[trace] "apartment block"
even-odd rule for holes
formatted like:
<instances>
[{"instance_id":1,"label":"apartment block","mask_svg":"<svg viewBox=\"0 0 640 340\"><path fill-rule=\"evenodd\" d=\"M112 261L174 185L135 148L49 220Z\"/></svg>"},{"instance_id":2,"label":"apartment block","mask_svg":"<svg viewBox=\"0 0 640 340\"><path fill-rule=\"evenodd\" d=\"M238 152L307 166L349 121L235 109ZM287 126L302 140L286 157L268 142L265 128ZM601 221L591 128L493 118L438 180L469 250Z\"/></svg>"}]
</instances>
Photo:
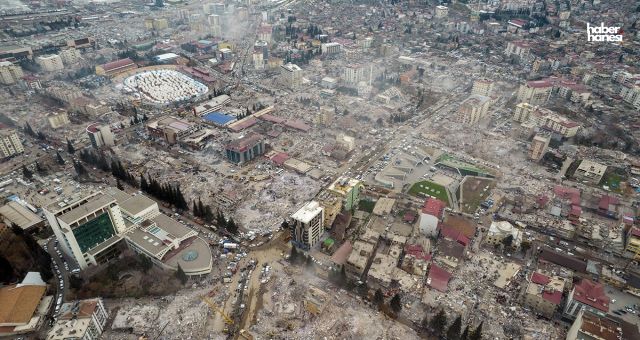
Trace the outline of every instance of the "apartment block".
<instances>
[{"instance_id":1,"label":"apartment block","mask_svg":"<svg viewBox=\"0 0 640 340\"><path fill-rule=\"evenodd\" d=\"M2 128L4 129L0 129L0 156L3 158L7 158L24 152L24 149L20 139L16 131L12 129Z\"/></svg>"},{"instance_id":2,"label":"apartment block","mask_svg":"<svg viewBox=\"0 0 640 340\"><path fill-rule=\"evenodd\" d=\"M291 231L292 243L297 247L303 249L308 250L318 243L324 231L324 210L320 204L316 201L309 202L297 211L291 216L290 231Z\"/></svg>"},{"instance_id":3,"label":"apartment block","mask_svg":"<svg viewBox=\"0 0 640 340\"><path fill-rule=\"evenodd\" d=\"M575 284L567 298L566 305L563 313L566 318L576 319L580 311L585 310L601 317L604 317L609 311L610 298L606 295L605 288L602 284L591 281L587 279L582 279L581 281Z\"/></svg>"},{"instance_id":4,"label":"apartment block","mask_svg":"<svg viewBox=\"0 0 640 340\"><path fill-rule=\"evenodd\" d=\"M513 120L520 123L524 123L524 122L528 121L532 114L537 108L537 107L525 102L524 102L517 104L514 110Z\"/></svg>"},{"instance_id":5,"label":"apartment block","mask_svg":"<svg viewBox=\"0 0 640 340\"><path fill-rule=\"evenodd\" d=\"M537 313L542 315L552 320L554 314L560 305L565 284L565 280L558 276L547 275L540 272L534 272L529 278L527 288L524 297L524 305L530 308Z\"/></svg>"},{"instance_id":6,"label":"apartment block","mask_svg":"<svg viewBox=\"0 0 640 340\"><path fill-rule=\"evenodd\" d=\"M493 81L486 79L478 79L474 81L471 92L473 95L477 95L489 97L493 91L494 84Z\"/></svg>"},{"instance_id":7,"label":"apartment block","mask_svg":"<svg viewBox=\"0 0 640 340\"><path fill-rule=\"evenodd\" d=\"M544 79L546 80L529 81L519 87L517 94L518 101L528 103L532 105L539 105L544 104L548 101L553 89L553 84L550 80Z\"/></svg>"},{"instance_id":8,"label":"apartment block","mask_svg":"<svg viewBox=\"0 0 640 340\"><path fill-rule=\"evenodd\" d=\"M24 75L22 69L19 65L15 65L8 61L0 61L0 83L5 85L9 85L17 83Z\"/></svg>"},{"instance_id":9,"label":"apartment block","mask_svg":"<svg viewBox=\"0 0 640 340\"><path fill-rule=\"evenodd\" d=\"M53 326L47 335L46 340L66 340L71 339L94 340L100 339L108 319L108 313L101 298L77 301L63 304Z\"/></svg>"},{"instance_id":10,"label":"apartment block","mask_svg":"<svg viewBox=\"0 0 640 340\"><path fill-rule=\"evenodd\" d=\"M548 147L550 141L550 137L541 135L536 135L533 139L531 145L529 154L529 158L534 161L539 161L545 154Z\"/></svg>"},{"instance_id":11,"label":"apartment block","mask_svg":"<svg viewBox=\"0 0 640 340\"><path fill-rule=\"evenodd\" d=\"M108 125L102 125L98 123L93 123L86 128L86 131L89 137L91 143L94 148L99 148L103 146L114 146L114 138L111 130Z\"/></svg>"},{"instance_id":12,"label":"apartment block","mask_svg":"<svg viewBox=\"0 0 640 340\"><path fill-rule=\"evenodd\" d=\"M466 100L462 102L458 111L459 118L460 122L470 125L475 125L488 114L488 112L490 105L490 98L485 96L475 94L470 96Z\"/></svg>"},{"instance_id":13,"label":"apartment block","mask_svg":"<svg viewBox=\"0 0 640 340\"><path fill-rule=\"evenodd\" d=\"M47 72L52 72L62 70L64 69L64 67L61 56L54 54L46 55L40 56L36 58L36 63L41 66L42 69Z\"/></svg>"},{"instance_id":14,"label":"apartment block","mask_svg":"<svg viewBox=\"0 0 640 340\"><path fill-rule=\"evenodd\" d=\"M295 88L299 87L302 83L302 69L298 66L289 62L288 64L282 65L280 70L281 80L282 83L290 88Z\"/></svg>"}]
</instances>

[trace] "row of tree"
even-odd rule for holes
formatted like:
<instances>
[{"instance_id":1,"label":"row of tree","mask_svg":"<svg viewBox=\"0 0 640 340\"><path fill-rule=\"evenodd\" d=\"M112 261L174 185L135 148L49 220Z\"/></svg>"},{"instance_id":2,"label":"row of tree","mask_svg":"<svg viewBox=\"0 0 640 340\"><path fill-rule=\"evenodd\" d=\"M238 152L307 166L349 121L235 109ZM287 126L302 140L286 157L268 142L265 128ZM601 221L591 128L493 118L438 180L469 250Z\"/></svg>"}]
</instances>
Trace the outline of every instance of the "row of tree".
<instances>
[{"instance_id":1,"label":"row of tree","mask_svg":"<svg viewBox=\"0 0 640 340\"><path fill-rule=\"evenodd\" d=\"M173 185L166 183L161 183L149 175L145 179L145 175L140 175L140 189L145 192L161 200L174 205L177 209L184 210L188 209L187 201L185 199L180 189L180 185Z\"/></svg>"},{"instance_id":2,"label":"row of tree","mask_svg":"<svg viewBox=\"0 0 640 340\"><path fill-rule=\"evenodd\" d=\"M458 316L448 328L446 328L448 322L446 313L442 309L430 320L425 316L421 323L421 327L440 337L444 336L449 340L478 340L482 339L482 329L483 325L482 321L473 331L470 330L468 324L463 331L462 328L462 321L461 316Z\"/></svg>"},{"instance_id":3,"label":"row of tree","mask_svg":"<svg viewBox=\"0 0 640 340\"><path fill-rule=\"evenodd\" d=\"M47 136L41 131L35 132L31 126L28 122L26 122L24 128L24 132L31 136L40 140L45 141L47 140Z\"/></svg>"}]
</instances>

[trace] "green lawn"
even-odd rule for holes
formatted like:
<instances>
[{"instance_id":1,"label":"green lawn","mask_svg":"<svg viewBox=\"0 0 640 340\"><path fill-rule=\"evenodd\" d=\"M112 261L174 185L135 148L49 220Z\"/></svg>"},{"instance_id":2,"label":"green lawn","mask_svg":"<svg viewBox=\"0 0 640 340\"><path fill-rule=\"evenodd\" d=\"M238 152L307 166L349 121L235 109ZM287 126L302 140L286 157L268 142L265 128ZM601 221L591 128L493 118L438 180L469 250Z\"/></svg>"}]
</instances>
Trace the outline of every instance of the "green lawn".
<instances>
[{"instance_id":1,"label":"green lawn","mask_svg":"<svg viewBox=\"0 0 640 340\"><path fill-rule=\"evenodd\" d=\"M358 210L364 211L370 213L372 213L376 203L375 201L368 200L364 199L366 200L361 200L359 201Z\"/></svg>"},{"instance_id":2,"label":"green lawn","mask_svg":"<svg viewBox=\"0 0 640 340\"><path fill-rule=\"evenodd\" d=\"M623 177L615 173L612 172L605 175L599 184L608 186L610 191L621 193L622 191L620 184L624 179Z\"/></svg>"},{"instance_id":3,"label":"green lawn","mask_svg":"<svg viewBox=\"0 0 640 340\"><path fill-rule=\"evenodd\" d=\"M449 201L447 191L443 186L433 182L429 181L421 181L416 183L409 189L408 193L411 195L424 198L431 196L436 198L444 202L448 205Z\"/></svg>"}]
</instances>

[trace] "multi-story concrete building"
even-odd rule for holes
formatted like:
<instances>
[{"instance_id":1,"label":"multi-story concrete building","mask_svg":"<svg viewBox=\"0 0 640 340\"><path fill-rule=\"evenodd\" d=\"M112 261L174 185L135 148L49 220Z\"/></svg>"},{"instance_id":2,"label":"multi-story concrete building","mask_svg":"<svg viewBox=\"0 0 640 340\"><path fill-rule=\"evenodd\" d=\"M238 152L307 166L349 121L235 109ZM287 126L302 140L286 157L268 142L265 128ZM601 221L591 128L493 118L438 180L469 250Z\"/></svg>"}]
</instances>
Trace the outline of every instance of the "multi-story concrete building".
<instances>
[{"instance_id":1,"label":"multi-story concrete building","mask_svg":"<svg viewBox=\"0 0 640 340\"><path fill-rule=\"evenodd\" d=\"M335 180L326 190L341 198L342 200L344 210L350 211L356 208L359 202L360 197L360 193L364 186L362 182L356 179L351 178L342 176Z\"/></svg>"},{"instance_id":2,"label":"multi-story concrete building","mask_svg":"<svg viewBox=\"0 0 640 340\"><path fill-rule=\"evenodd\" d=\"M100 339L108 319L108 313L101 298L77 301L62 304L55 323L52 328L48 333L46 339L49 340L67 340L71 339L92 340L96 340Z\"/></svg>"},{"instance_id":3,"label":"multi-story concrete building","mask_svg":"<svg viewBox=\"0 0 640 340\"><path fill-rule=\"evenodd\" d=\"M600 283L596 283L587 279L582 279L581 281L575 284L568 297L563 314L566 318L575 319L580 311L583 310L593 313L603 318L609 311L610 298L606 294L604 286Z\"/></svg>"},{"instance_id":4,"label":"multi-story concrete building","mask_svg":"<svg viewBox=\"0 0 640 340\"><path fill-rule=\"evenodd\" d=\"M507 237L511 236L512 239L511 244L511 248L515 250L519 249L522 241L523 235L522 231L511 224L507 221L493 221L490 226L485 238L485 242L490 245L495 246L503 243L503 242Z\"/></svg>"},{"instance_id":5,"label":"multi-story concrete building","mask_svg":"<svg viewBox=\"0 0 640 340\"><path fill-rule=\"evenodd\" d=\"M64 69L64 65L60 56L55 54L47 55L40 56L36 58L36 63L41 66L42 69L47 72L52 72L62 70Z\"/></svg>"},{"instance_id":6,"label":"multi-story concrete building","mask_svg":"<svg viewBox=\"0 0 640 340\"><path fill-rule=\"evenodd\" d=\"M324 208L316 201L311 201L294 213L291 217L290 227L292 242L296 247L303 249L308 250L320 241L320 238L324 231Z\"/></svg>"},{"instance_id":7,"label":"multi-story concrete building","mask_svg":"<svg viewBox=\"0 0 640 340\"><path fill-rule=\"evenodd\" d=\"M574 174L575 178L578 180L590 183L596 185L598 185L600 181L606 172L607 166L590 160L583 159Z\"/></svg>"},{"instance_id":8,"label":"multi-story concrete building","mask_svg":"<svg viewBox=\"0 0 640 340\"><path fill-rule=\"evenodd\" d=\"M507 43L507 46L505 50L505 54L509 56L512 55L518 56L519 58L524 59L528 58L530 55L530 48L531 50L529 43L522 41L511 41Z\"/></svg>"},{"instance_id":9,"label":"multi-story concrete building","mask_svg":"<svg viewBox=\"0 0 640 340\"><path fill-rule=\"evenodd\" d=\"M199 126L186 120L170 116L165 116L146 124L147 129L151 135L164 138L167 143L171 145L176 143L186 136L199 129Z\"/></svg>"},{"instance_id":10,"label":"multi-story concrete building","mask_svg":"<svg viewBox=\"0 0 640 340\"><path fill-rule=\"evenodd\" d=\"M146 29L151 30L160 30L168 28L168 20L165 18L146 18L144 22L145 26Z\"/></svg>"},{"instance_id":11,"label":"multi-story concrete building","mask_svg":"<svg viewBox=\"0 0 640 340\"><path fill-rule=\"evenodd\" d=\"M93 123L86 128L86 131L89 137L91 143L94 148L99 148L103 146L114 146L114 138L110 128L108 125L102 125L99 123Z\"/></svg>"},{"instance_id":12,"label":"multi-story concrete building","mask_svg":"<svg viewBox=\"0 0 640 340\"><path fill-rule=\"evenodd\" d=\"M16 65L9 61L0 61L0 83L5 85L9 85L17 83L24 75L22 69L19 65Z\"/></svg>"},{"instance_id":13,"label":"multi-story concrete building","mask_svg":"<svg viewBox=\"0 0 640 340\"><path fill-rule=\"evenodd\" d=\"M535 272L529 277L529 282L524 297L524 305L530 308L535 312L551 319L561 302L565 283L564 279L558 276L545 275L545 274L539 272Z\"/></svg>"},{"instance_id":14,"label":"multi-story concrete building","mask_svg":"<svg viewBox=\"0 0 640 340\"><path fill-rule=\"evenodd\" d=\"M97 75L99 75L111 77L124 72L137 68L137 64L128 58L123 59L96 66L95 71Z\"/></svg>"},{"instance_id":15,"label":"multi-story concrete building","mask_svg":"<svg viewBox=\"0 0 640 340\"><path fill-rule=\"evenodd\" d=\"M323 190L316 196L315 200L323 207L324 211L324 219L323 224L326 229L330 229L334 222L336 218L340 213L342 209L342 199L331 192Z\"/></svg>"},{"instance_id":16,"label":"multi-story concrete building","mask_svg":"<svg viewBox=\"0 0 640 340\"><path fill-rule=\"evenodd\" d=\"M478 95L482 96L489 97L493 91L494 83L493 81L486 79L478 79L474 81L471 93L474 95Z\"/></svg>"},{"instance_id":17,"label":"multi-story concrete building","mask_svg":"<svg viewBox=\"0 0 640 340\"><path fill-rule=\"evenodd\" d=\"M518 90L517 97L518 101L522 102L526 102L532 105L538 105L545 104L548 100L552 92L553 86L553 82L547 79L543 80L529 81L521 85Z\"/></svg>"},{"instance_id":18,"label":"multi-story concrete building","mask_svg":"<svg viewBox=\"0 0 640 340\"><path fill-rule=\"evenodd\" d=\"M62 111L57 111L50 113L47 117L47 119L51 128L56 129L60 127L64 126L70 123L67 112L60 110Z\"/></svg>"},{"instance_id":19,"label":"multi-story concrete building","mask_svg":"<svg viewBox=\"0 0 640 340\"><path fill-rule=\"evenodd\" d=\"M628 232L627 236L627 240L625 248L627 256L635 257L640 255L640 229L635 227L631 227Z\"/></svg>"},{"instance_id":20,"label":"multi-story concrete building","mask_svg":"<svg viewBox=\"0 0 640 340\"><path fill-rule=\"evenodd\" d=\"M436 6L435 13L435 18L439 19L446 18L448 15L448 7L439 5L440 6Z\"/></svg>"},{"instance_id":21,"label":"multi-story concrete building","mask_svg":"<svg viewBox=\"0 0 640 340\"><path fill-rule=\"evenodd\" d=\"M329 43L323 43L321 46L322 54L326 54L331 55L340 53L342 49L342 45L339 43L335 42L331 42Z\"/></svg>"},{"instance_id":22,"label":"multi-story concrete building","mask_svg":"<svg viewBox=\"0 0 640 340\"><path fill-rule=\"evenodd\" d=\"M85 269L91 265L97 265L105 262L114 257L118 253L114 246L120 239L117 235L124 232L127 228L119 206L114 198L101 192L91 194L75 196L63 201L53 203L43 209L46 217L60 244L60 248L69 256L75 259L81 269Z\"/></svg>"},{"instance_id":23,"label":"multi-story concrete building","mask_svg":"<svg viewBox=\"0 0 640 340\"><path fill-rule=\"evenodd\" d=\"M357 85L361 81L366 80L365 73L365 66L358 64L351 64L345 66L342 70L342 74L341 78L343 83L348 86L353 86Z\"/></svg>"},{"instance_id":24,"label":"multi-story concrete building","mask_svg":"<svg viewBox=\"0 0 640 340\"><path fill-rule=\"evenodd\" d=\"M487 115L490 105L490 98L485 96L477 95L470 95L466 100L462 102L458 111L459 121L465 124L473 125L476 124Z\"/></svg>"},{"instance_id":25,"label":"multi-story concrete building","mask_svg":"<svg viewBox=\"0 0 640 340\"><path fill-rule=\"evenodd\" d=\"M621 87L620 95L624 101L635 107L636 109L640 109L640 85L625 85Z\"/></svg>"},{"instance_id":26,"label":"multi-story concrete building","mask_svg":"<svg viewBox=\"0 0 640 340\"><path fill-rule=\"evenodd\" d=\"M520 123L524 123L524 122L528 121L532 114L536 109L537 107L525 102L524 102L517 104L514 111L513 120Z\"/></svg>"},{"instance_id":27,"label":"multi-story concrete building","mask_svg":"<svg viewBox=\"0 0 640 340\"><path fill-rule=\"evenodd\" d=\"M66 66L72 65L78 63L81 59L81 55L79 50L75 48L69 48L62 50L58 53L64 65L68 65Z\"/></svg>"},{"instance_id":28,"label":"multi-story concrete building","mask_svg":"<svg viewBox=\"0 0 640 340\"><path fill-rule=\"evenodd\" d=\"M265 147L264 136L256 133L252 133L239 139L234 140L227 144L225 148L225 153L228 160L233 163L238 164L242 164L251 160L265 153Z\"/></svg>"},{"instance_id":29,"label":"multi-story concrete building","mask_svg":"<svg viewBox=\"0 0 640 340\"><path fill-rule=\"evenodd\" d=\"M2 128L0 131L0 156L3 158L7 158L24 152L24 148L16 131L12 129Z\"/></svg>"},{"instance_id":30,"label":"multi-story concrete building","mask_svg":"<svg viewBox=\"0 0 640 340\"><path fill-rule=\"evenodd\" d=\"M566 340L608 340L631 339L635 339L639 337L637 327L624 327L619 319L612 319L614 318L600 316L586 310L580 310L574 322L567 333Z\"/></svg>"},{"instance_id":31,"label":"multi-story concrete building","mask_svg":"<svg viewBox=\"0 0 640 340\"><path fill-rule=\"evenodd\" d=\"M444 210L446 206L446 203L437 199L433 198L428 198L425 202L419 216L419 225L420 235L429 237L433 237L437 236L439 223L442 221L444 214Z\"/></svg>"},{"instance_id":32,"label":"multi-story concrete building","mask_svg":"<svg viewBox=\"0 0 640 340\"><path fill-rule=\"evenodd\" d=\"M545 154L548 147L550 141L550 137L541 135L536 135L533 139L531 145L529 154L529 158L534 161L539 161Z\"/></svg>"},{"instance_id":33,"label":"multi-story concrete building","mask_svg":"<svg viewBox=\"0 0 640 340\"><path fill-rule=\"evenodd\" d=\"M282 65L280 71L280 79L283 84L288 87L294 89L299 87L302 83L302 69L298 66L289 62L288 64Z\"/></svg>"}]
</instances>

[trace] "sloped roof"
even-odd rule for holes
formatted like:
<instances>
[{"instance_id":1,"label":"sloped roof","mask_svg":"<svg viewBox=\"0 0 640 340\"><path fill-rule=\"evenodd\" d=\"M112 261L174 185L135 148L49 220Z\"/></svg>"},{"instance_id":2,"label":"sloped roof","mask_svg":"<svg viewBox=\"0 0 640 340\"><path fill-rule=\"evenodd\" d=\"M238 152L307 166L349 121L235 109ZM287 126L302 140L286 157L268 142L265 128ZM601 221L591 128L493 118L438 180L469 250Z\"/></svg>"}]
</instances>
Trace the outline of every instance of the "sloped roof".
<instances>
[{"instance_id":1,"label":"sloped roof","mask_svg":"<svg viewBox=\"0 0 640 340\"><path fill-rule=\"evenodd\" d=\"M439 291L443 292L447 292L448 288L448 283L451 277L451 274L434 264L432 264L429 270L427 281L427 284L431 287Z\"/></svg>"},{"instance_id":2,"label":"sloped roof","mask_svg":"<svg viewBox=\"0 0 640 340\"><path fill-rule=\"evenodd\" d=\"M610 298L606 295L604 285L585 279L584 279L574 286L575 291L574 294L574 299L582 303L590 306L604 312L609 312L609 304Z\"/></svg>"},{"instance_id":3,"label":"sloped roof","mask_svg":"<svg viewBox=\"0 0 640 340\"><path fill-rule=\"evenodd\" d=\"M25 324L29 322L36 310L46 290L46 286L42 285L24 285L20 287L16 285L11 285L0 288L0 325L5 324Z\"/></svg>"},{"instance_id":4,"label":"sloped roof","mask_svg":"<svg viewBox=\"0 0 640 340\"><path fill-rule=\"evenodd\" d=\"M447 206L444 202L434 198L428 198L425 202L422 211L423 213L441 218L445 207Z\"/></svg>"}]
</instances>

